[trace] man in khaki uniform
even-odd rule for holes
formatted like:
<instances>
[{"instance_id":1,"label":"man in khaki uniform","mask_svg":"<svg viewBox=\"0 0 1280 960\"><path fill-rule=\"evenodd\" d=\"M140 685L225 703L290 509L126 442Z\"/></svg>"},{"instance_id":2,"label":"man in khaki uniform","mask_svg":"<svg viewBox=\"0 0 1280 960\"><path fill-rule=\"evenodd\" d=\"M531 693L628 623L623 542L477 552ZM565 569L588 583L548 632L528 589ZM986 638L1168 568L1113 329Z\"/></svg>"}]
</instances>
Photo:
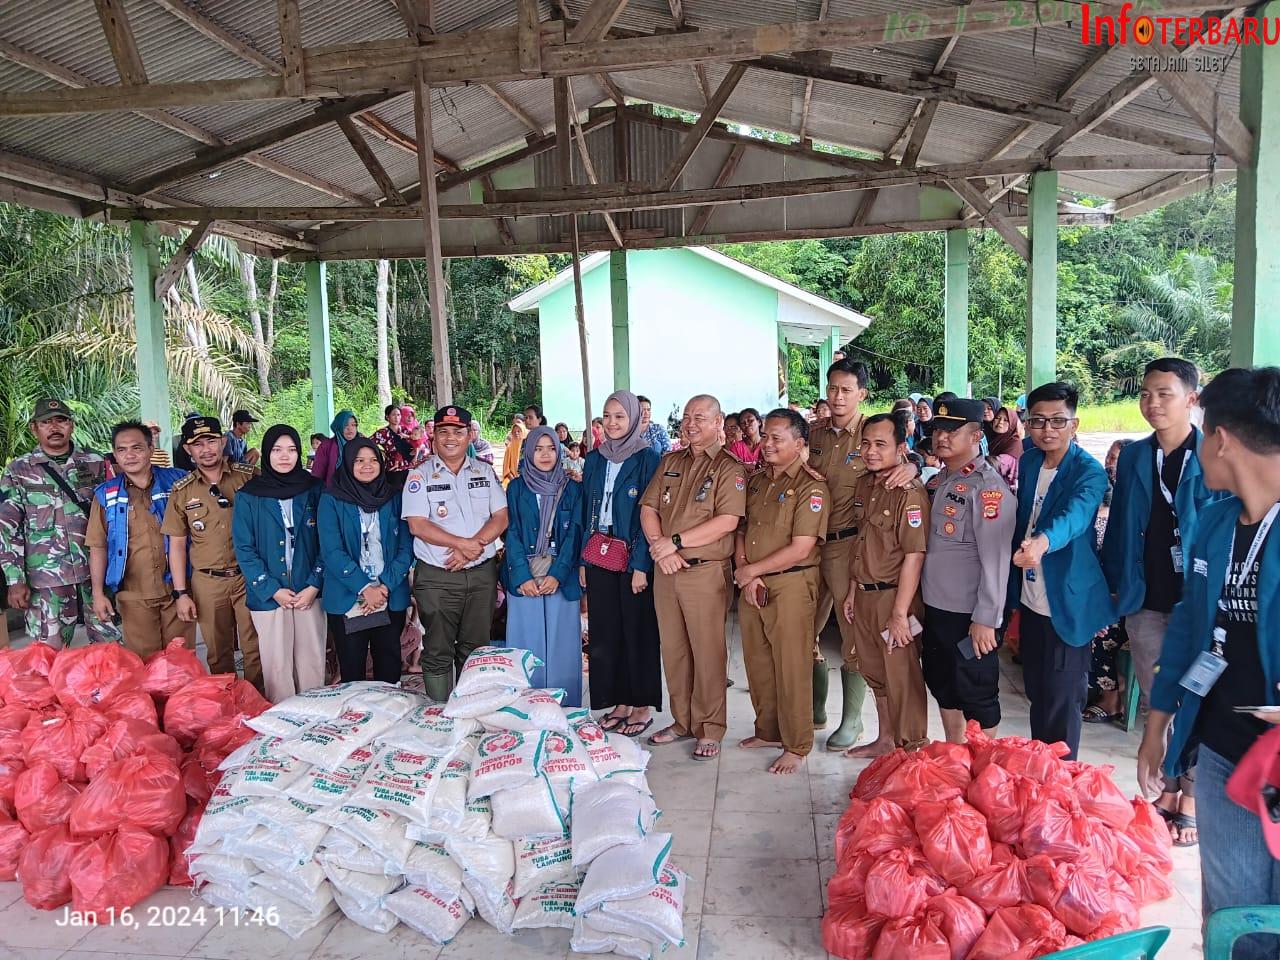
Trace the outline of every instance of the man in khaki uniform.
<instances>
[{"instance_id":1,"label":"man in khaki uniform","mask_svg":"<svg viewBox=\"0 0 1280 960\"><path fill-rule=\"evenodd\" d=\"M913 750L927 741L927 702L916 632L910 622L924 611L918 591L928 536L929 499L924 486L916 479L903 488L888 489L883 482L888 472L906 458L906 416L900 413L875 415L863 422L861 454L868 471L859 478L853 493L855 536L849 576L848 594L843 606L844 621L851 623L860 671L874 694L882 721L874 742L845 752L851 758L868 758L885 754L900 746Z\"/></svg>"},{"instance_id":2,"label":"man in khaki uniform","mask_svg":"<svg viewBox=\"0 0 1280 960\"><path fill-rule=\"evenodd\" d=\"M641 500L641 523L657 568L654 591L664 667L674 723L649 738L650 745L663 745L695 736L698 740L692 755L697 760L715 759L726 728L726 621L731 595L729 579L734 533L745 513L746 485L744 466L722 446L723 414L717 398L701 394L690 399L685 408L681 426L685 449L665 455Z\"/></svg>"},{"instance_id":3,"label":"man in khaki uniform","mask_svg":"<svg viewBox=\"0 0 1280 960\"><path fill-rule=\"evenodd\" d=\"M224 440L218 419L203 416L186 419L182 427L183 446L197 468L172 488L162 530L170 539L169 565L179 617L185 622L197 622L204 640L211 674L235 673L234 641L238 636L246 679L262 693L264 689L257 635L247 607L245 583L232 544L232 514L235 494L253 475L252 467L230 463L224 455ZM188 585L188 557L192 570Z\"/></svg>"},{"instance_id":4,"label":"man in khaki uniform","mask_svg":"<svg viewBox=\"0 0 1280 960\"><path fill-rule=\"evenodd\" d=\"M779 408L766 416L761 451L766 466L748 485L747 514L735 537L736 580L742 591L740 616L743 650L751 698L756 715L755 734L740 743L743 748L782 747L783 753L769 768L773 774L791 774L800 769L813 744L812 687L812 626L818 593L820 546L826 532L830 498L826 482L803 460L809 425L799 413Z\"/></svg>"}]
</instances>

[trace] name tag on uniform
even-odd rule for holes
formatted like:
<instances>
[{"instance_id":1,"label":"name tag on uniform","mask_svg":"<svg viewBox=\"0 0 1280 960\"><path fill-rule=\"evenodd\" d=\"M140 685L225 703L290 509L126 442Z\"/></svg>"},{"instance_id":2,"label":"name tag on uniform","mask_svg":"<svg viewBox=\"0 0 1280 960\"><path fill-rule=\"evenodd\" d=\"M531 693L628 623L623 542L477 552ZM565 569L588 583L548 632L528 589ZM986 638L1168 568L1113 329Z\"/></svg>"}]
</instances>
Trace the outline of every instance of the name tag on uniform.
<instances>
[{"instance_id":1,"label":"name tag on uniform","mask_svg":"<svg viewBox=\"0 0 1280 960\"><path fill-rule=\"evenodd\" d=\"M678 471L664 471L663 476L671 478L677 478L681 476L681 473Z\"/></svg>"},{"instance_id":2,"label":"name tag on uniform","mask_svg":"<svg viewBox=\"0 0 1280 960\"><path fill-rule=\"evenodd\" d=\"M1227 661L1221 656L1211 651L1202 651L1179 682L1182 687L1201 697L1205 697L1226 669ZM1215 637L1218 632L1219 628L1215 630Z\"/></svg>"},{"instance_id":3,"label":"name tag on uniform","mask_svg":"<svg viewBox=\"0 0 1280 960\"><path fill-rule=\"evenodd\" d=\"M468 481L468 489L488 488L491 482L486 478L475 478Z\"/></svg>"},{"instance_id":4,"label":"name tag on uniform","mask_svg":"<svg viewBox=\"0 0 1280 960\"><path fill-rule=\"evenodd\" d=\"M1175 573L1181 575L1184 571L1184 557L1181 545L1176 544L1170 547L1173 569Z\"/></svg>"},{"instance_id":5,"label":"name tag on uniform","mask_svg":"<svg viewBox=\"0 0 1280 960\"><path fill-rule=\"evenodd\" d=\"M450 491L452 488L450 484L445 483L441 484L427 484L424 488L426 492L443 492Z\"/></svg>"},{"instance_id":6,"label":"name tag on uniform","mask_svg":"<svg viewBox=\"0 0 1280 960\"><path fill-rule=\"evenodd\" d=\"M964 504L967 502L964 497L958 495L952 491L949 490L945 492L945 498L959 504Z\"/></svg>"}]
</instances>

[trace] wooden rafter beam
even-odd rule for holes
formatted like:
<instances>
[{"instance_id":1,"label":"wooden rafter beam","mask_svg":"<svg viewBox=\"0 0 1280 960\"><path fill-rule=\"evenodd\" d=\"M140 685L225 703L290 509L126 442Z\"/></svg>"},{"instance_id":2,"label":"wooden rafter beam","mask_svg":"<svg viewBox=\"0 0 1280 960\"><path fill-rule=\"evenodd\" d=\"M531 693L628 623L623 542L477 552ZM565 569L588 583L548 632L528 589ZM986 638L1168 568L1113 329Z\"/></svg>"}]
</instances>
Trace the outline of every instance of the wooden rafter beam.
<instances>
[{"instance_id":1,"label":"wooden rafter beam","mask_svg":"<svg viewBox=\"0 0 1280 960\"><path fill-rule=\"evenodd\" d=\"M697 121L686 135L676 155L670 163L657 185L660 190L670 190L692 158L699 145L703 142L719 114L748 68L743 64L735 63L731 67Z\"/></svg>"},{"instance_id":2,"label":"wooden rafter beam","mask_svg":"<svg viewBox=\"0 0 1280 960\"><path fill-rule=\"evenodd\" d=\"M570 129L589 183L596 186L600 182L595 170L581 125L577 106L573 92L571 80L565 79L565 93L569 110ZM605 211L602 215L608 231L620 249L625 247L623 236L613 216Z\"/></svg>"},{"instance_id":3,"label":"wooden rafter beam","mask_svg":"<svg viewBox=\"0 0 1280 960\"><path fill-rule=\"evenodd\" d=\"M155 280L154 291L157 300L162 300L183 272L215 222L211 219L205 219L196 224L183 241L166 267Z\"/></svg>"},{"instance_id":4,"label":"wooden rafter beam","mask_svg":"<svg viewBox=\"0 0 1280 960\"><path fill-rule=\"evenodd\" d=\"M277 0L277 20L280 37L283 68L282 77L282 89L286 97L303 97L306 91L305 60L301 37L301 20L298 0Z\"/></svg>"},{"instance_id":5,"label":"wooden rafter beam","mask_svg":"<svg viewBox=\"0 0 1280 960\"><path fill-rule=\"evenodd\" d=\"M1078 137L1090 132L1109 117L1134 100L1154 84L1154 79L1141 75L1131 75L1119 83L1080 112L1074 121L1063 126L1040 147L1039 153L1050 158L1058 155L1067 144Z\"/></svg>"},{"instance_id":6,"label":"wooden rafter beam","mask_svg":"<svg viewBox=\"0 0 1280 960\"><path fill-rule=\"evenodd\" d=\"M433 5L427 0L394 0L404 22L409 35L416 40L424 40L435 33L434 14Z\"/></svg>"},{"instance_id":7,"label":"wooden rafter beam","mask_svg":"<svg viewBox=\"0 0 1280 960\"><path fill-rule=\"evenodd\" d=\"M404 205L404 199L394 182L350 117L340 117L336 122L366 169L388 202L397 205Z\"/></svg>"},{"instance_id":8,"label":"wooden rafter beam","mask_svg":"<svg viewBox=\"0 0 1280 960\"><path fill-rule=\"evenodd\" d=\"M712 188L724 187L736 172L746 148L744 144L734 144L713 181ZM690 235L699 235L703 232L715 209L711 204L700 208L695 211L692 221L686 233Z\"/></svg>"},{"instance_id":9,"label":"wooden rafter beam","mask_svg":"<svg viewBox=\"0 0 1280 960\"><path fill-rule=\"evenodd\" d=\"M501 104L508 112L522 123L535 135L541 135L544 131L543 127L502 89L496 84L483 84L482 88Z\"/></svg>"},{"instance_id":10,"label":"wooden rafter beam","mask_svg":"<svg viewBox=\"0 0 1280 960\"><path fill-rule=\"evenodd\" d=\"M384 142L415 155L417 151L417 143L415 139L370 111L354 115L353 120ZM435 150L433 158L437 166L446 171L456 173L461 171L460 164Z\"/></svg>"},{"instance_id":11,"label":"wooden rafter beam","mask_svg":"<svg viewBox=\"0 0 1280 960\"><path fill-rule=\"evenodd\" d=\"M515 244L514 235L508 218L498 217L495 221L501 239L504 245L509 247ZM494 197L496 192L492 176L487 175L480 178L482 189L482 196L485 203L495 202Z\"/></svg>"},{"instance_id":12,"label":"wooden rafter beam","mask_svg":"<svg viewBox=\"0 0 1280 960\"><path fill-rule=\"evenodd\" d=\"M814 82L813 78L805 78L802 94L801 116L798 128L798 138L802 144L808 136L808 128ZM817 17L819 21L826 19L829 11L829 0L821 0Z\"/></svg>"},{"instance_id":13,"label":"wooden rafter beam","mask_svg":"<svg viewBox=\"0 0 1280 960\"><path fill-rule=\"evenodd\" d=\"M906 144L901 162L902 167L912 167L916 165L940 105L938 101L932 100L924 103Z\"/></svg>"},{"instance_id":14,"label":"wooden rafter beam","mask_svg":"<svg viewBox=\"0 0 1280 960\"><path fill-rule=\"evenodd\" d=\"M965 180L947 180L947 185L964 201L975 208L979 214L1019 255L1025 262L1030 260L1030 244L1028 238L1022 234L998 212L994 209L993 204L984 197L980 190Z\"/></svg>"},{"instance_id":15,"label":"wooden rafter beam","mask_svg":"<svg viewBox=\"0 0 1280 960\"><path fill-rule=\"evenodd\" d=\"M537 0L517 0L518 30L518 59L521 72L535 76L541 73L541 32Z\"/></svg>"},{"instance_id":16,"label":"wooden rafter beam","mask_svg":"<svg viewBox=\"0 0 1280 960\"><path fill-rule=\"evenodd\" d=\"M151 0L156 4L187 24L201 34L248 63L269 74L280 75L283 71L281 65L265 55L250 44L198 11L183 0Z\"/></svg>"},{"instance_id":17,"label":"wooden rafter beam","mask_svg":"<svg viewBox=\"0 0 1280 960\"><path fill-rule=\"evenodd\" d=\"M606 90L617 108L621 108L625 107L625 96L608 73L596 73L595 78Z\"/></svg>"},{"instance_id":18,"label":"wooden rafter beam","mask_svg":"<svg viewBox=\"0 0 1280 960\"><path fill-rule=\"evenodd\" d=\"M1124 217L1134 216L1181 196L1198 191L1212 182L1215 173L1207 171L1196 171L1175 174L1116 199L1113 203L1115 213Z\"/></svg>"},{"instance_id":19,"label":"wooden rafter beam","mask_svg":"<svg viewBox=\"0 0 1280 960\"><path fill-rule=\"evenodd\" d=\"M94 4L122 84L127 85L144 85L148 83L147 74L137 48L136 41L122 0L94 0Z\"/></svg>"},{"instance_id":20,"label":"wooden rafter beam","mask_svg":"<svg viewBox=\"0 0 1280 960\"><path fill-rule=\"evenodd\" d=\"M602 40L627 5L628 0L592 0L591 4L583 16L568 34L568 42L574 44Z\"/></svg>"},{"instance_id":21,"label":"wooden rafter beam","mask_svg":"<svg viewBox=\"0 0 1280 960\"><path fill-rule=\"evenodd\" d=\"M1164 69L1150 76L1171 95L1194 121L1232 156L1239 165L1249 165L1252 161L1254 137L1234 111L1220 107L1218 95L1214 88L1195 73L1190 58L1169 45L1153 45L1153 53L1162 60Z\"/></svg>"}]
</instances>

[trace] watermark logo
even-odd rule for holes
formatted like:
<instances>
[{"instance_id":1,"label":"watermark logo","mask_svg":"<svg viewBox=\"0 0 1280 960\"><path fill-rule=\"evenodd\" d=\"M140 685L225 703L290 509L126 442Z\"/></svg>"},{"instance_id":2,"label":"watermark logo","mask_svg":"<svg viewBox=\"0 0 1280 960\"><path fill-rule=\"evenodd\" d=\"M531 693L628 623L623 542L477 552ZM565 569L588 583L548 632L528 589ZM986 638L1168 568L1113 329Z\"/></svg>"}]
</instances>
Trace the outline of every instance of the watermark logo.
<instances>
[{"instance_id":1,"label":"watermark logo","mask_svg":"<svg viewBox=\"0 0 1280 960\"><path fill-rule=\"evenodd\" d=\"M1213 46L1274 45L1280 42L1280 17L1247 16L1225 19L1214 16L1179 16L1159 14L1136 13L1135 4L1125 2L1115 15L1094 16L1088 3L1082 4L1082 18L1080 22L1081 44L1106 46L1127 45L1147 46L1155 42L1183 47L1203 44Z\"/></svg>"}]
</instances>

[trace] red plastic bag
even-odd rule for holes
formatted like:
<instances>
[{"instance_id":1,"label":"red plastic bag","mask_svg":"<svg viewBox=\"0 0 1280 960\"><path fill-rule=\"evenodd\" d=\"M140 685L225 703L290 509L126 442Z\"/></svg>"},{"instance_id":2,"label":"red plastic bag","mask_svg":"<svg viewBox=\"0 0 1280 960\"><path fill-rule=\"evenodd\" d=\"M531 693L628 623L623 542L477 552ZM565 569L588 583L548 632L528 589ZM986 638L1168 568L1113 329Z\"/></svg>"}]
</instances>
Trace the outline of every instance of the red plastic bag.
<instances>
[{"instance_id":1,"label":"red plastic bag","mask_svg":"<svg viewBox=\"0 0 1280 960\"><path fill-rule=\"evenodd\" d=\"M168 884L172 886L191 886L192 882L189 872L189 861L185 851L194 840L205 806L205 804L192 802L188 806L187 812L180 823L175 834L170 838L171 862Z\"/></svg>"},{"instance_id":2,"label":"red plastic bag","mask_svg":"<svg viewBox=\"0 0 1280 960\"><path fill-rule=\"evenodd\" d=\"M47 762L36 762L25 770L18 778L14 802L18 819L33 836L53 826L67 822L73 805L87 785L83 783L72 783L61 780L55 768Z\"/></svg>"},{"instance_id":3,"label":"red plastic bag","mask_svg":"<svg viewBox=\"0 0 1280 960\"><path fill-rule=\"evenodd\" d=\"M1098 927L1106 916L1116 910L1116 901L1111 888L1111 874L1094 859L1087 857L1077 863L1063 863L1059 867L1063 883L1051 911L1064 925L1071 932L1081 936L1086 936ZM1129 892L1126 887L1124 896L1129 897Z\"/></svg>"},{"instance_id":4,"label":"red plastic bag","mask_svg":"<svg viewBox=\"0 0 1280 960\"><path fill-rule=\"evenodd\" d=\"M1126 829L1133 821L1134 811L1132 806L1112 780L1114 766L1106 765L1097 767L1085 765L1083 770L1074 776L1072 786L1085 814L1120 830Z\"/></svg>"},{"instance_id":5,"label":"red plastic bag","mask_svg":"<svg viewBox=\"0 0 1280 960\"><path fill-rule=\"evenodd\" d=\"M918 847L916 832L907 813L897 803L878 797L870 802L854 833L850 853L866 852L879 855L901 847Z\"/></svg>"},{"instance_id":6,"label":"red plastic bag","mask_svg":"<svg viewBox=\"0 0 1280 960\"><path fill-rule=\"evenodd\" d=\"M965 744L957 744L946 741L933 741L916 751L917 755L921 755L935 759L944 761L948 764L958 764L970 770L972 762L970 748Z\"/></svg>"},{"instance_id":7,"label":"red plastic bag","mask_svg":"<svg viewBox=\"0 0 1280 960\"><path fill-rule=\"evenodd\" d=\"M45 761L53 765L62 779L70 781L82 781L86 779L80 758L86 748L93 744L107 729L109 721L93 710L78 707L65 714L56 713L50 716L35 714L22 733L25 762L30 765L38 761Z\"/></svg>"},{"instance_id":8,"label":"red plastic bag","mask_svg":"<svg viewBox=\"0 0 1280 960\"><path fill-rule=\"evenodd\" d=\"M178 765L169 757L149 750L111 763L87 788L71 809L70 826L73 833L80 836L96 836L130 824L161 836L173 834L186 811L186 798Z\"/></svg>"},{"instance_id":9,"label":"red plastic bag","mask_svg":"<svg viewBox=\"0 0 1280 960\"><path fill-rule=\"evenodd\" d=\"M243 679L237 679L232 686L233 701L236 713L244 714L246 718L257 717L271 708L272 704L262 696L252 684Z\"/></svg>"},{"instance_id":10,"label":"red plastic bag","mask_svg":"<svg viewBox=\"0 0 1280 960\"><path fill-rule=\"evenodd\" d=\"M1044 855L1035 855L1024 861L1024 869L1029 899L1051 911L1065 883L1065 879L1062 869L1063 865Z\"/></svg>"},{"instance_id":11,"label":"red plastic bag","mask_svg":"<svg viewBox=\"0 0 1280 960\"><path fill-rule=\"evenodd\" d=\"M972 757L972 771L974 775L980 774L989 763L998 763L1011 773L1028 777L1039 783L1056 783L1070 785L1071 773L1062 759L1071 751L1064 743L1049 744L1021 737L1009 737L993 740L982 732L975 721L969 721L966 727L966 736Z\"/></svg>"},{"instance_id":12,"label":"red plastic bag","mask_svg":"<svg viewBox=\"0 0 1280 960\"><path fill-rule=\"evenodd\" d=\"M889 918L905 917L917 914L922 908L926 900L943 892L946 884L934 873L922 854L908 847L892 850L880 857L867 873L865 892L865 901L869 912Z\"/></svg>"},{"instance_id":13,"label":"red plastic bag","mask_svg":"<svg viewBox=\"0 0 1280 960\"><path fill-rule=\"evenodd\" d=\"M102 643L62 651L55 660L49 674L49 680L60 702L66 710L76 706L105 708L120 694L141 688L143 665L141 658L126 648L113 643Z\"/></svg>"},{"instance_id":14,"label":"red plastic bag","mask_svg":"<svg viewBox=\"0 0 1280 960\"><path fill-rule=\"evenodd\" d=\"M906 751L899 748L874 760L860 773L850 797L870 801L879 795L887 779L909 756Z\"/></svg>"},{"instance_id":15,"label":"red plastic bag","mask_svg":"<svg viewBox=\"0 0 1280 960\"><path fill-rule=\"evenodd\" d=\"M245 720L250 718L244 714L238 714L233 717L213 724L202 732L195 743L194 750L204 770L215 771L225 758L238 748L253 739L256 735L255 731L245 725Z\"/></svg>"},{"instance_id":16,"label":"red plastic bag","mask_svg":"<svg viewBox=\"0 0 1280 960\"><path fill-rule=\"evenodd\" d=\"M1165 875L1173 870L1172 849L1172 837L1162 818L1157 814L1153 805L1139 798L1132 801L1135 817L1125 833L1137 843L1143 855Z\"/></svg>"},{"instance_id":17,"label":"red plastic bag","mask_svg":"<svg viewBox=\"0 0 1280 960\"><path fill-rule=\"evenodd\" d=\"M222 775L219 771L206 772L195 754L187 754L182 763L181 769L184 791L188 797L195 801L203 803L209 800Z\"/></svg>"},{"instance_id":18,"label":"red plastic bag","mask_svg":"<svg viewBox=\"0 0 1280 960\"><path fill-rule=\"evenodd\" d=\"M24 761L20 757L15 759L8 759L0 760L0 800L6 808L11 815L14 809L17 782L19 777L26 768Z\"/></svg>"},{"instance_id":19,"label":"red plastic bag","mask_svg":"<svg viewBox=\"0 0 1280 960\"><path fill-rule=\"evenodd\" d=\"M78 912L95 915L99 921L108 919L107 910L114 909L117 913L125 907L134 905L164 885L169 873L169 845L167 840L153 835L138 827L127 824L114 833L103 835L73 856L68 873L72 889L72 907Z\"/></svg>"},{"instance_id":20,"label":"red plastic bag","mask_svg":"<svg viewBox=\"0 0 1280 960\"><path fill-rule=\"evenodd\" d=\"M912 960L952 960L952 952L947 939L933 918L927 914L891 920L882 930L872 955L872 960L901 960L906 957Z\"/></svg>"},{"instance_id":21,"label":"red plastic bag","mask_svg":"<svg viewBox=\"0 0 1280 960\"><path fill-rule=\"evenodd\" d=\"M834 837L835 858L837 863L843 863L846 857L851 855L850 848L859 823L862 819L869 805L865 800L852 799L838 822Z\"/></svg>"},{"instance_id":22,"label":"red plastic bag","mask_svg":"<svg viewBox=\"0 0 1280 960\"><path fill-rule=\"evenodd\" d=\"M969 766L953 758L928 756L918 752L911 755L890 774L878 796L896 802L910 813L918 803L926 799L946 799L952 796L962 796L969 785L971 777Z\"/></svg>"},{"instance_id":23,"label":"red plastic bag","mask_svg":"<svg viewBox=\"0 0 1280 960\"><path fill-rule=\"evenodd\" d=\"M1127 875L1127 881L1137 903L1141 907L1170 897L1173 891L1170 881L1155 865L1142 861L1131 874Z\"/></svg>"},{"instance_id":24,"label":"red plastic bag","mask_svg":"<svg viewBox=\"0 0 1280 960\"><path fill-rule=\"evenodd\" d=\"M944 802L925 801L916 806L915 825L924 855L935 871L950 885L961 886L990 866L992 852L985 819L979 811L958 797Z\"/></svg>"},{"instance_id":25,"label":"red plastic bag","mask_svg":"<svg viewBox=\"0 0 1280 960\"><path fill-rule=\"evenodd\" d=\"M1026 810L1020 844L1025 855L1045 854L1057 860L1076 860L1084 856L1093 844L1092 838L1093 826L1087 816L1082 812L1074 794L1070 790L1054 786L1046 788L1038 800L1031 803Z\"/></svg>"},{"instance_id":26,"label":"red plastic bag","mask_svg":"<svg viewBox=\"0 0 1280 960\"><path fill-rule=\"evenodd\" d=\"M18 651L5 651L6 655L0 659L0 698L8 705L20 705L34 710L49 706L56 702L56 693L48 678L57 653L50 645L37 641Z\"/></svg>"},{"instance_id":27,"label":"red plastic bag","mask_svg":"<svg viewBox=\"0 0 1280 960\"><path fill-rule=\"evenodd\" d=\"M97 778L111 762L149 750L169 757L176 763L180 763L183 755L181 749L173 738L160 732L154 725L139 720L123 719L113 722L104 734L82 754L81 759L90 780Z\"/></svg>"},{"instance_id":28,"label":"red plastic bag","mask_svg":"<svg viewBox=\"0 0 1280 960\"><path fill-rule=\"evenodd\" d=\"M965 960L973 945L986 927L986 915L975 903L952 890L927 900L925 907L926 915L930 916L946 938L950 948L950 960Z\"/></svg>"},{"instance_id":29,"label":"red plastic bag","mask_svg":"<svg viewBox=\"0 0 1280 960\"><path fill-rule=\"evenodd\" d=\"M864 898L868 870L880 859L879 854L863 853L849 855L846 863L840 864L837 871L828 882L828 903L832 905L848 900Z\"/></svg>"},{"instance_id":30,"label":"red plastic bag","mask_svg":"<svg viewBox=\"0 0 1280 960\"><path fill-rule=\"evenodd\" d=\"M994 864L960 889L960 893L972 901L989 915L999 908L1016 906L1031 899L1027 881L1025 862L1015 858L1001 864Z\"/></svg>"},{"instance_id":31,"label":"red plastic bag","mask_svg":"<svg viewBox=\"0 0 1280 960\"><path fill-rule=\"evenodd\" d=\"M1101 923L1105 923L1114 918L1120 918L1127 929L1136 929L1139 924L1141 903L1127 881L1113 871L1107 871L1110 884L1111 908Z\"/></svg>"},{"instance_id":32,"label":"red plastic bag","mask_svg":"<svg viewBox=\"0 0 1280 960\"><path fill-rule=\"evenodd\" d=\"M207 670L194 651L187 648L182 638L176 638L169 641L165 648L147 658L142 681L142 689L162 705L172 695L180 690L190 682L208 675Z\"/></svg>"},{"instance_id":33,"label":"red plastic bag","mask_svg":"<svg viewBox=\"0 0 1280 960\"><path fill-rule=\"evenodd\" d=\"M235 716L237 712L233 690L237 678L232 674L204 675L189 682L178 691L170 695L164 707L163 726L164 732L177 739L182 746L191 747L206 728Z\"/></svg>"},{"instance_id":34,"label":"red plastic bag","mask_svg":"<svg viewBox=\"0 0 1280 960\"><path fill-rule=\"evenodd\" d=\"M886 922L884 917L866 914L866 907L855 900L839 906L834 906L824 914L822 922L823 944L827 952L844 960L866 960L871 957L877 940Z\"/></svg>"},{"instance_id":35,"label":"red plastic bag","mask_svg":"<svg viewBox=\"0 0 1280 960\"><path fill-rule=\"evenodd\" d=\"M103 712L109 720L130 719L145 722L159 729L159 714L154 700L142 690L133 690L121 694L114 699Z\"/></svg>"},{"instance_id":36,"label":"red plastic bag","mask_svg":"<svg viewBox=\"0 0 1280 960\"><path fill-rule=\"evenodd\" d=\"M967 789L966 800L986 817L989 833L994 840L1011 844L1019 841L1023 820L1023 808L1019 798L1018 785L1021 778L1010 773L998 764L989 763L974 778Z\"/></svg>"},{"instance_id":37,"label":"red plastic bag","mask_svg":"<svg viewBox=\"0 0 1280 960\"><path fill-rule=\"evenodd\" d=\"M0 881L13 881L16 877L19 860L30 839L29 833L18 820L9 818L6 813L0 820Z\"/></svg>"},{"instance_id":38,"label":"red plastic bag","mask_svg":"<svg viewBox=\"0 0 1280 960\"><path fill-rule=\"evenodd\" d=\"M1040 905L1027 904L1021 906L1001 908L992 916L986 929L968 956L966 960L1026 960L1062 949L1067 933L1062 924Z\"/></svg>"},{"instance_id":39,"label":"red plastic bag","mask_svg":"<svg viewBox=\"0 0 1280 960\"><path fill-rule=\"evenodd\" d=\"M17 704L0 707L0 735L7 735L20 734L29 721L32 714L32 710Z\"/></svg>"},{"instance_id":40,"label":"red plastic bag","mask_svg":"<svg viewBox=\"0 0 1280 960\"><path fill-rule=\"evenodd\" d=\"M24 899L36 909L51 910L68 903L71 898L71 884L68 874L70 863L81 850L93 841L87 838L79 839L71 836L65 824L56 824L33 836L19 859L16 878L22 883Z\"/></svg>"}]
</instances>

